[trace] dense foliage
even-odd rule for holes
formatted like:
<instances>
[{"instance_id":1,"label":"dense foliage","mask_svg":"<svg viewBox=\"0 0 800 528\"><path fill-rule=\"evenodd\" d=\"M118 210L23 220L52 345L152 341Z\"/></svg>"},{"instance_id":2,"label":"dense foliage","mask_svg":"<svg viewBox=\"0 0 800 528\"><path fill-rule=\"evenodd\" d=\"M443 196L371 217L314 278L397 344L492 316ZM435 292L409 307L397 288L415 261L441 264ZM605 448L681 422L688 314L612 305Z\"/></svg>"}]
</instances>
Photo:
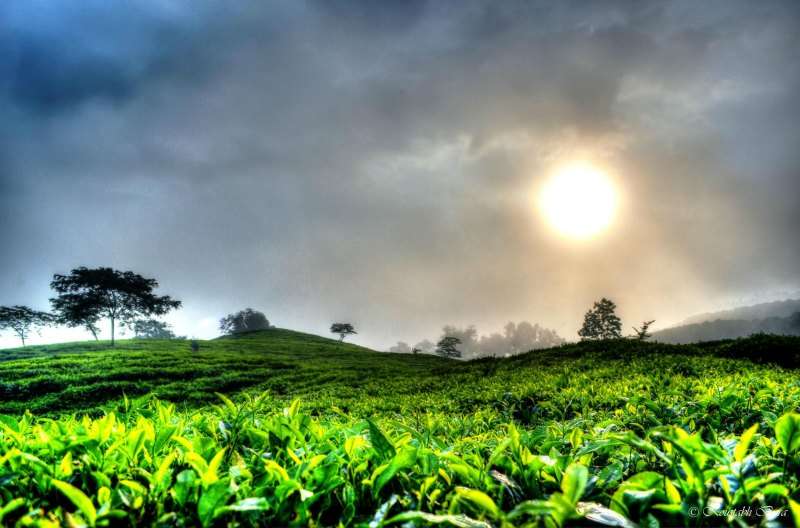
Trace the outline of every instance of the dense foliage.
<instances>
[{"instance_id":1,"label":"dense foliage","mask_svg":"<svg viewBox=\"0 0 800 528\"><path fill-rule=\"evenodd\" d=\"M132 325L136 319L155 315L160 316L180 307L182 303L168 296L155 295L154 291L159 285L155 279L144 277L131 271L121 271L106 267L94 268L79 267L71 271L69 275L55 274L49 286L57 293L51 303L59 321L70 326L83 326L97 338L97 323L102 318L107 318L110 323L112 347L115 342L115 330L117 322L126 325Z\"/></svg>"},{"instance_id":2,"label":"dense foliage","mask_svg":"<svg viewBox=\"0 0 800 528\"><path fill-rule=\"evenodd\" d=\"M693 347L676 347L627 341L586 343L500 360L460 362L422 355L383 355L303 334L274 330L263 333L205 343L194 357L186 344L157 357L174 381L157 381L140 360L175 342L146 342L147 348L75 353L39 348L42 357L12 360L0 365L4 376L67 361L76 383L91 387L88 371L117 366L139 371L155 393L175 382L180 357L201 369L197 380L185 378L160 395L180 401L179 392L204 391L219 404L181 407L150 399L109 401L102 412L45 417L19 413L25 401L3 398L15 411L0 418L0 523L25 524L208 526L452 525L465 527L563 525L580 520L614 526L790 525L800 519L800 380L795 371L766 363L777 350L784 362L798 354L798 339L765 337ZM260 377L281 377L282 390L266 379L220 390L249 392L232 398L214 395L209 368L226 375L223 364L240 377L271 361L292 367L261 367ZM58 410L58 400L34 399L42 412ZM751 350L757 362L743 358Z\"/></svg>"},{"instance_id":3,"label":"dense foliage","mask_svg":"<svg viewBox=\"0 0 800 528\"><path fill-rule=\"evenodd\" d=\"M603 298L599 301L594 303L593 307L585 314L582 327L578 330L578 334L583 340L602 339L617 339L622 337L621 331L623 326L620 319L616 314L616 304L607 298Z\"/></svg>"},{"instance_id":4,"label":"dense foliage","mask_svg":"<svg viewBox=\"0 0 800 528\"><path fill-rule=\"evenodd\" d=\"M258 311L251 308L247 308L234 313L230 314L220 319L219 324L220 332L224 335L235 334L269 329L271 326L269 321L263 312Z\"/></svg>"}]
</instances>

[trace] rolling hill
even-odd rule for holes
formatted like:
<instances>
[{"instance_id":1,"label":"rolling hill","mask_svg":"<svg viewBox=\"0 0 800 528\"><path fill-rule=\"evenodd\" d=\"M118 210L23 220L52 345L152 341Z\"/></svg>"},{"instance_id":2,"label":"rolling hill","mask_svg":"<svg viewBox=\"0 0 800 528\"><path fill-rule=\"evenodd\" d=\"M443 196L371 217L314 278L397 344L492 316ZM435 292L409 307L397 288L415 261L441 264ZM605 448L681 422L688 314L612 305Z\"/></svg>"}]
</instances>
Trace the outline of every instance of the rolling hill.
<instances>
[{"instance_id":1,"label":"rolling hill","mask_svg":"<svg viewBox=\"0 0 800 528\"><path fill-rule=\"evenodd\" d=\"M0 525L39 526L453 526L479 528L526 526L573 526L576 522L624 527L757 524L761 519L715 517L695 521L702 508L772 508L787 523L800 521L800 440L800 385L795 367L800 366L800 338L771 336L689 345L670 345L624 340L573 344L511 357L464 362L423 355L381 353L307 334L277 329L201 342L195 353L186 341L124 341L112 349L101 343L77 343L1 351L0 378Z\"/></svg>"},{"instance_id":2,"label":"rolling hill","mask_svg":"<svg viewBox=\"0 0 800 528\"><path fill-rule=\"evenodd\" d=\"M320 387L356 387L368 382L398 375L413 377L429 372L448 361L429 355L404 355L380 353L360 346L284 329L272 329L200 342L199 352L193 352L187 340L122 340L112 349L104 342L87 342L27 347L0 351L0 412L53 412L76 409L92 410L106 402L119 399L124 395L132 398L147 394L188 406L195 406L216 400L215 392L234 393L242 390L267 391L277 396L289 394L300 396L316 393Z\"/></svg>"},{"instance_id":3,"label":"rolling hill","mask_svg":"<svg viewBox=\"0 0 800 528\"><path fill-rule=\"evenodd\" d=\"M757 334L789 335L800 336L800 310L786 317L780 317L774 316L761 319L718 319L696 323L682 325L657 331L652 334L653 339L661 342L675 344L686 344L707 341L742 338Z\"/></svg>"},{"instance_id":4,"label":"rolling hill","mask_svg":"<svg viewBox=\"0 0 800 528\"><path fill-rule=\"evenodd\" d=\"M800 299L788 299L784 300L768 302L738 307L720 311L697 314L687 318L676 326L696 324L712 321L721 320L752 320L774 318L786 318L797 312L800 312Z\"/></svg>"}]
</instances>

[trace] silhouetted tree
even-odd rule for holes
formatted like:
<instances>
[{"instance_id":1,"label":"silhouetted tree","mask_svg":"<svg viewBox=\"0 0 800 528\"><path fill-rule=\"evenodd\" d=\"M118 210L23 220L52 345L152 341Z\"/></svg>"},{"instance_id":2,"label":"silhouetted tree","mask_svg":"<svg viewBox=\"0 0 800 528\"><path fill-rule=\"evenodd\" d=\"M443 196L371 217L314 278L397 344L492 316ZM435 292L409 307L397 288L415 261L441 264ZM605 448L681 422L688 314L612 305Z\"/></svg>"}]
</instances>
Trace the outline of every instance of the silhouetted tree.
<instances>
[{"instance_id":1,"label":"silhouetted tree","mask_svg":"<svg viewBox=\"0 0 800 528\"><path fill-rule=\"evenodd\" d=\"M250 308L245 309L222 318L220 321L220 331L224 334L235 334L250 331L263 330L271 328L270 323L264 313Z\"/></svg>"},{"instance_id":2,"label":"silhouetted tree","mask_svg":"<svg viewBox=\"0 0 800 528\"><path fill-rule=\"evenodd\" d=\"M143 277L131 271L121 271L105 267L92 269L81 267L72 270L69 275L55 274L50 286L59 294L51 300L54 306L58 306L61 317L77 316L81 318L72 320L73 326L86 325L86 321L96 321L103 317L109 319L111 332L111 346L115 345L115 333L116 323L131 324L136 318L144 316L162 315L181 306L181 302L168 296L157 296L152 291L159 286L156 280Z\"/></svg>"},{"instance_id":3,"label":"silhouetted tree","mask_svg":"<svg viewBox=\"0 0 800 528\"><path fill-rule=\"evenodd\" d=\"M640 328L633 327L634 333L635 331L634 339L644 341L648 339L653 336L649 332L649 328L656 320L650 320L648 321L644 321Z\"/></svg>"},{"instance_id":4,"label":"silhouetted tree","mask_svg":"<svg viewBox=\"0 0 800 528\"><path fill-rule=\"evenodd\" d=\"M335 334L339 334L340 338L340 342L342 342L346 336L350 335L357 334L352 324L348 323L333 323L330 328L330 332Z\"/></svg>"},{"instance_id":5,"label":"silhouetted tree","mask_svg":"<svg viewBox=\"0 0 800 528\"><path fill-rule=\"evenodd\" d=\"M140 319L133 322L133 328L136 338L141 339L178 339L167 323L154 319Z\"/></svg>"},{"instance_id":6,"label":"silhouetted tree","mask_svg":"<svg viewBox=\"0 0 800 528\"><path fill-rule=\"evenodd\" d=\"M88 292L74 293L65 293L50 299L56 322L69 327L81 327L90 332L97 342L99 329L98 324L101 318L101 311L97 307L103 303L102 297L98 296L96 297Z\"/></svg>"},{"instance_id":7,"label":"silhouetted tree","mask_svg":"<svg viewBox=\"0 0 800 528\"><path fill-rule=\"evenodd\" d=\"M9 307L5 306L0 306L0 330L10 329L21 339L22 347L26 347L26 339L32 330L38 330L40 327L49 325L53 322L53 318L49 313L34 310L26 306L17 305Z\"/></svg>"},{"instance_id":8,"label":"silhouetted tree","mask_svg":"<svg viewBox=\"0 0 800 528\"><path fill-rule=\"evenodd\" d=\"M578 335L584 340L613 339L621 338L621 321L615 313L616 307L614 302L606 298L602 298L599 302L595 302L593 308L585 313L584 322L582 328L578 331Z\"/></svg>"},{"instance_id":9,"label":"silhouetted tree","mask_svg":"<svg viewBox=\"0 0 800 528\"><path fill-rule=\"evenodd\" d=\"M459 349L460 353L459 357L473 358L479 355L479 345L477 329L473 324L463 328L453 325L445 325L442 330L440 340L445 337L453 337L458 338L460 346Z\"/></svg>"},{"instance_id":10,"label":"silhouetted tree","mask_svg":"<svg viewBox=\"0 0 800 528\"><path fill-rule=\"evenodd\" d=\"M460 358L462 355L461 351L456 347L463 342L458 337L448 336L444 336L438 341L436 348L436 354L444 357L453 358Z\"/></svg>"}]
</instances>

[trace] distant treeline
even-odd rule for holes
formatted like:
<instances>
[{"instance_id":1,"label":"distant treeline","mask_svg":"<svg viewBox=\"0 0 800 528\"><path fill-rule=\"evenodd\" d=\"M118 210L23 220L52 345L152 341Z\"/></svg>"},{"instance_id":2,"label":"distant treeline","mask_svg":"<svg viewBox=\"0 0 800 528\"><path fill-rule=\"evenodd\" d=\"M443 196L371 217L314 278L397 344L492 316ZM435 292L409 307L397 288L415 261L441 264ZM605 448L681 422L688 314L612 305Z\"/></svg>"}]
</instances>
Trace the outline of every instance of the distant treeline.
<instances>
[{"instance_id":1,"label":"distant treeline","mask_svg":"<svg viewBox=\"0 0 800 528\"><path fill-rule=\"evenodd\" d=\"M442 337L458 338L457 348L464 359L470 359L495 356L500 357L514 355L532 350L548 348L564 344L565 340L558 335L555 331L526 321L522 321L518 323L510 322L505 325L502 333L479 336L476 328L473 324L463 328L450 325L443 326ZM424 340L413 346L401 341L389 349L389 352L400 353L433 353L436 347L432 341Z\"/></svg>"},{"instance_id":2,"label":"distant treeline","mask_svg":"<svg viewBox=\"0 0 800 528\"><path fill-rule=\"evenodd\" d=\"M682 344L745 337L755 334L800 335L800 310L787 317L771 317L760 319L743 320L739 319L720 319L675 327L653 332L653 339L663 343Z\"/></svg>"}]
</instances>

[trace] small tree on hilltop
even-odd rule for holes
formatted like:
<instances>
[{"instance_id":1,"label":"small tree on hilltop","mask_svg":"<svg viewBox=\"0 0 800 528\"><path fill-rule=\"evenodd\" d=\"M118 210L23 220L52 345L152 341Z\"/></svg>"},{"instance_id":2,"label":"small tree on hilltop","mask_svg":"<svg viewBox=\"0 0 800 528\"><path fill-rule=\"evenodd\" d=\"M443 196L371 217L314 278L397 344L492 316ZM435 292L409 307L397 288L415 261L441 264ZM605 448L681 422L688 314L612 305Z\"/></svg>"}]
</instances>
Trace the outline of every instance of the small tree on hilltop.
<instances>
[{"instance_id":1,"label":"small tree on hilltop","mask_svg":"<svg viewBox=\"0 0 800 528\"><path fill-rule=\"evenodd\" d=\"M454 358L458 358L462 357L461 351L456 347L463 342L458 337L448 336L444 336L437 344L435 353L443 357Z\"/></svg>"},{"instance_id":2,"label":"small tree on hilltop","mask_svg":"<svg viewBox=\"0 0 800 528\"><path fill-rule=\"evenodd\" d=\"M271 328L270 322L262 312L249 308L245 309L222 318L220 321L220 331L224 334L235 334L250 331L263 330Z\"/></svg>"},{"instance_id":3,"label":"small tree on hilltop","mask_svg":"<svg viewBox=\"0 0 800 528\"><path fill-rule=\"evenodd\" d=\"M339 341L341 342L349 335L358 334L355 330L353 325L349 323L333 323L330 328L330 332L335 334L339 334L340 338Z\"/></svg>"},{"instance_id":4,"label":"small tree on hilltop","mask_svg":"<svg viewBox=\"0 0 800 528\"><path fill-rule=\"evenodd\" d=\"M59 318L68 321L73 326L93 324L101 318L110 319L111 345L115 345L115 331L117 322L124 325L130 324L139 317L160 316L181 306L181 302L168 296L157 296L152 291L159 286L156 280L143 277L131 271L121 271L105 267L90 269L82 266L71 271L69 275L55 274L50 286L58 295L50 301L59 310Z\"/></svg>"},{"instance_id":5,"label":"small tree on hilltop","mask_svg":"<svg viewBox=\"0 0 800 528\"><path fill-rule=\"evenodd\" d=\"M53 318L49 313L34 310L26 306L17 305L9 307L5 306L0 306L0 330L10 329L21 339L22 347L26 346L26 339L32 330L38 331L38 328L49 325L53 322Z\"/></svg>"},{"instance_id":6,"label":"small tree on hilltop","mask_svg":"<svg viewBox=\"0 0 800 528\"><path fill-rule=\"evenodd\" d=\"M616 306L614 302L606 298L602 298L599 302L595 302L593 308L585 313L584 322L582 328L578 331L578 335L584 340L618 339L622 337L621 332L622 325L619 317L615 314Z\"/></svg>"},{"instance_id":7,"label":"small tree on hilltop","mask_svg":"<svg viewBox=\"0 0 800 528\"><path fill-rule=\"evenodd\" d=\"M649 332L649 328L656 320L651 320L649 321L644 321L640 328L633 327L635 334L633 338L640 341L644 341L648 339L653 336Z\"/></svg>"}]
</instances>

